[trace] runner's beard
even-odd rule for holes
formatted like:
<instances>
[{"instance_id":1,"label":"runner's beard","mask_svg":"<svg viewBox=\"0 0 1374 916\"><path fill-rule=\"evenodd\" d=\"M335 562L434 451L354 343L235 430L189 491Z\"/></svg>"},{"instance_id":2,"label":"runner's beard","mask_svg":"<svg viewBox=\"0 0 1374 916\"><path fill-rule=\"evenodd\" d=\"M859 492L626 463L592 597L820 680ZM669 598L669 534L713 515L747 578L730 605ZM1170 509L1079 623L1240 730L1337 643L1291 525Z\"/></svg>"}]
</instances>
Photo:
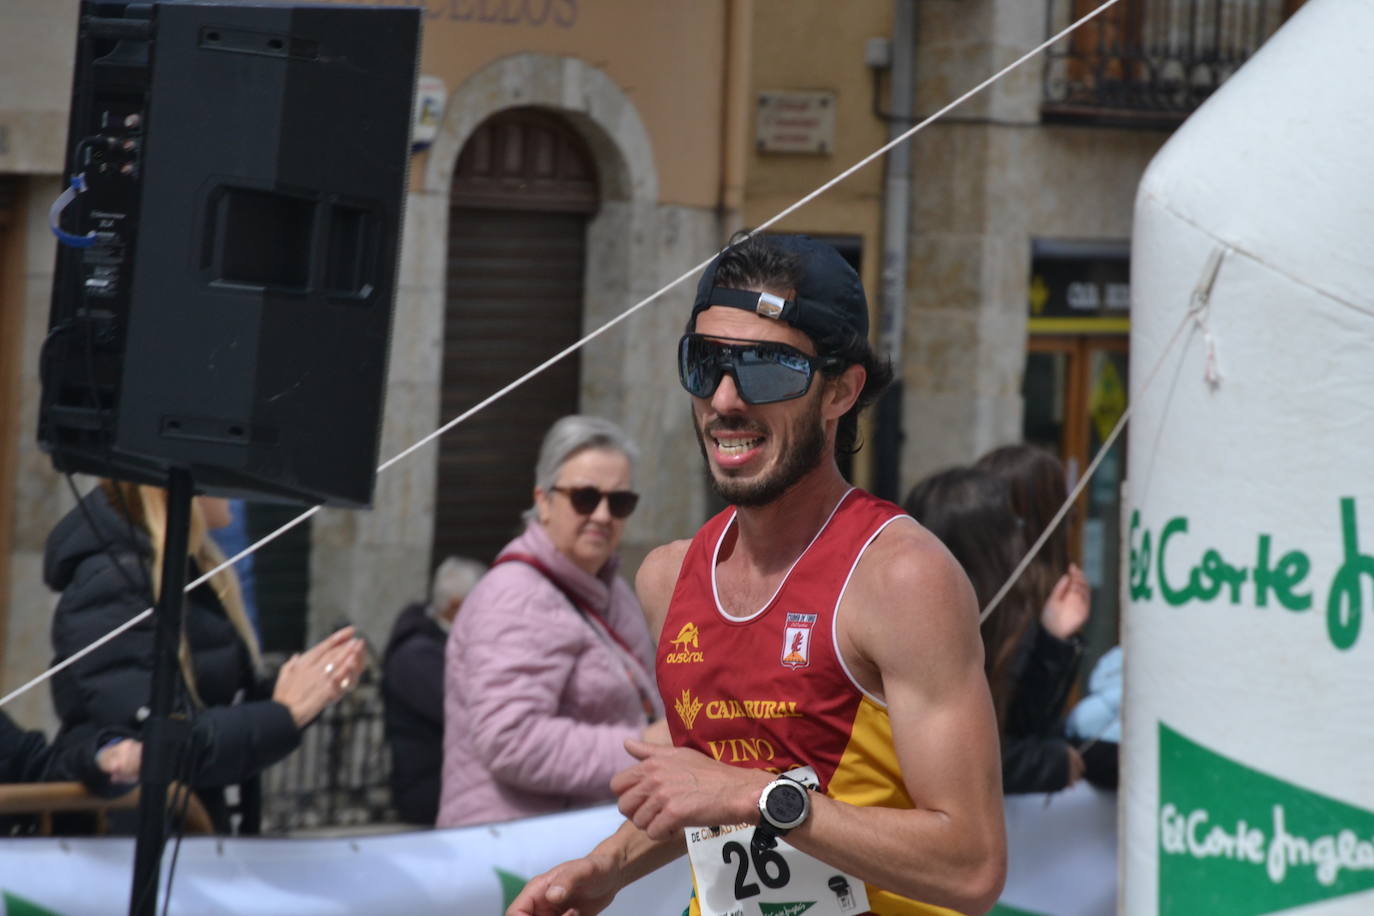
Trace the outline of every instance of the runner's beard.
<instances>
[{"instance_id":1,"label":"runner's beard","mask_svg":"<svg viewBox=\"0 0 1374 916\"><path fill-rule=\"evenodd\" d=\"M771 504L812 470L819 466L825 455L826 439L819 408L804 415L793 429L792 447L783 449L775 466L756 478L742 479L723 476L711 465L706 442L708 436L694 419L693 425L713 489L727 503L737 507L754 508ZM722 417L714 421L715 428L722 430L751 428L747 420L739 417Z\"/></svg>"}]
</instances>

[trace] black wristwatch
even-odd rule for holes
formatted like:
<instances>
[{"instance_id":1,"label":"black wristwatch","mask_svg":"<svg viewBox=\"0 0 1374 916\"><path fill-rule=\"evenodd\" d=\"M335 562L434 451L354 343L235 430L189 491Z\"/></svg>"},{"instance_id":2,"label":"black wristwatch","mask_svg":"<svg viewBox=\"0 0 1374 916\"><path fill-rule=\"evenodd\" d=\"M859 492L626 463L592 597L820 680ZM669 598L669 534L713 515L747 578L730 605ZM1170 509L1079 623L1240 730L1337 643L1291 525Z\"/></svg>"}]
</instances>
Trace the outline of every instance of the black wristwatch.
<instances>
[{"instance_id":1,"label":"black wristwatch","mask_svg":"<svg viewBox=\"0 0 1374 916\"><path fill-rule=\"evenodd\" d=\"M810 803L807 787L784 775L769 783L761 793L758 804L760 820L755 832L755 837L771 847L776 838L784 836L790 831L805 822L810 812Z\"/></svg>"}]
</instances>

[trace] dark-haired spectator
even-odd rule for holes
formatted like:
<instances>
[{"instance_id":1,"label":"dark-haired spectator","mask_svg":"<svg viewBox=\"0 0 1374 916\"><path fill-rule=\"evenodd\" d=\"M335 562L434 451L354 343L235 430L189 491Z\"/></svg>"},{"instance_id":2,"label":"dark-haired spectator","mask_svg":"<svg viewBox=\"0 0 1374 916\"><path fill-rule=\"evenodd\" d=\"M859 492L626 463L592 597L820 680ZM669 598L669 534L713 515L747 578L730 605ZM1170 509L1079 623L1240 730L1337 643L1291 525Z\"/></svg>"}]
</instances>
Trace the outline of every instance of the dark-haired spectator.
<instances>
[{"instance_id":1,"label":"dark-haired spectator","mask_svg":"<svg viewBox=\"0 0 1374 916\"><path fill-rule=\"evenodd\" d=\"M1067 787L1083 775L1083 759L1063 734L1063 708L1077 668L1080 649L1073 637L1088 618L1088 586L1077 566L1069 566L1055 581L1046 596L1040 597L1031 579L1022 577L982 625L985 666L1002 740L1003 786L1005 793L1053 792ZM973 584L980 608L988 605L1026 551L1025 523L1012 509L1009 485L992 473L975 467L960 467L937 473L913 487L904 508L942 541L960 563Z\"/></svg>"},{"instance_id":2,"label":"dark-haired spectator","mask_svg":"<svg viewBox=\"0 0 1374 916\"><path fill-rule=\"evenodd\" d=\"M438 811L443 750L444 708L444 651L449 629L464 599L485 572L485 565L469 558L448 557L438 567L433 575L429 601L409 604L396 619L383 655L382 680L386 736L391 756L390 781L393 805L401 819L412 824L434 826Z\"/></svg>"},{"instance_id":3,"label":"dark-haired spectator","mask_svg":"<svg viewBox=\"0 0 1374 916\"><path fill-rule=\"evenodd\" d=\"M976 466L995 474L1008 483L1013 510L1025 522L1024 535L1028 546L1040 537L1068 497L1068 481L1064 466L1057 457L1040 447L1026 443L998 447L980 458ZM1034 600L1046 601L1065 570L1071 568L1069 557L1069 516L1066 516L1033 559L1025 575ZM1118 745L1116 739L1106 740L1100 735L1089 735L1080 746L1087 780L1103 788L1116 788ZM1069 617L1045 623L1057 634L1069 633L1066 638L1077 645L1080 632L1088 617L1088 607L1075 608ZM1113 671L1112 662L1105 662L1103 683L1110 683L1115 676L1119 696L1119 657ZM1090 679L1089 690L1096 690Z\"/></svg>"}]
</instances>

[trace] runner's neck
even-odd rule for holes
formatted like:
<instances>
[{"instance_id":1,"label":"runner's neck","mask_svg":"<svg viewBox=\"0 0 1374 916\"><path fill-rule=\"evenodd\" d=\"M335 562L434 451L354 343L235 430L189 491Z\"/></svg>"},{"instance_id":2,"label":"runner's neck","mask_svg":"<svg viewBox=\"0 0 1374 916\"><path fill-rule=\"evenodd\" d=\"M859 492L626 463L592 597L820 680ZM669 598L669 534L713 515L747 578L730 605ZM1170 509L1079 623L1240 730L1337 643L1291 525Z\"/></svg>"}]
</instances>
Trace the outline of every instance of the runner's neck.
<instances>
[{"instance_id":1,"label":"runner's neck","mask_svg":"<svg viewBox=\"0 0 1374 916\"><path fill-rule=\"evenodd\" d=\"M778 499L767 505L758 507L740 507L736 509L735 530L728 543L723 545L719 565L736 564L749 574L762 576L779 575L789 569L831 516L840 500L851 487L831 461L827 462L799 481Z\"/></svg>"}]
</instances>

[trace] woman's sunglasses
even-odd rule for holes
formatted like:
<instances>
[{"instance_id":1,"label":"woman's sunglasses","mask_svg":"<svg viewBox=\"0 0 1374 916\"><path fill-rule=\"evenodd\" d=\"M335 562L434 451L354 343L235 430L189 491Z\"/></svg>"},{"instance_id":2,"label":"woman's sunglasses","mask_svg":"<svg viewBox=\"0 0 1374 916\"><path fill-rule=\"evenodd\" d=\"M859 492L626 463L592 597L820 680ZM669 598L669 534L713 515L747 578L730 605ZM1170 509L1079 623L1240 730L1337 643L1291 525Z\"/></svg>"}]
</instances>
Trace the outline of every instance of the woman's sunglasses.
<instances>
[{"instance_id":1,"label":"woman's sunglasses","mask_svg":"<svg viewBox=\"0 0 1374 916\"><path fill-rule=\"evenodd\" d=\"M678 359L680 379L684 388L695 397L708 398L714 394L724 373L730 373L741 398L752 406L797 398L806 393L815 372L838 368L843 362L837 357L812 357L791 346L774 342L724 339L689 333L682 337L679 344Z\"/></svg>"},{"instance_id":2,"label":"woman's sunglasses","mask_svg":"<svg viewBox=\"0 0 1374 916\"><path fill-rule=\"evenodd\" d=\"M567 496L574 511L581 515L589 516L595 512L604 497L607 502L610 513L614 518L623 519L632 514L638 503L639 494L632 491L616 491L606 492L590 486L582 487L567 487L553 486L552 490Z\"/></svg>"}]
</instances>

